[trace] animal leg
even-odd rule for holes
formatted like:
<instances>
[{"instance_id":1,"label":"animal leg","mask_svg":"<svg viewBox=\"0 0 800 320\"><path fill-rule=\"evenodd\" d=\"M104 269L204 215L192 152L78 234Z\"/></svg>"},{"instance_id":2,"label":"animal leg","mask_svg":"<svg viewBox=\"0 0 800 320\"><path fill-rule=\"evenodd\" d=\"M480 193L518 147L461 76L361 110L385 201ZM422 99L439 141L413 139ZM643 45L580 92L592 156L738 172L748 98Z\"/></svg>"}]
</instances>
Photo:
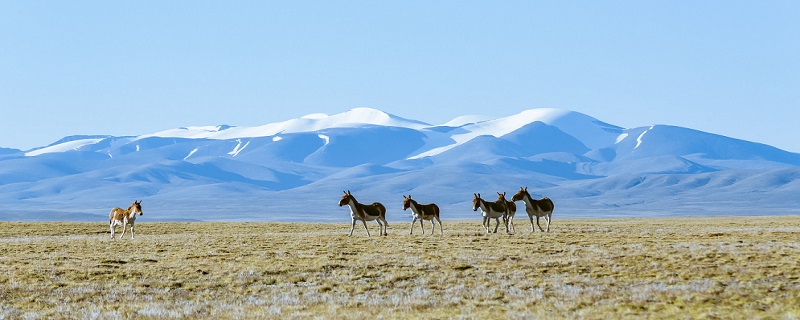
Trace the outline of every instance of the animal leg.
<instances>
[{"instance_id":1,"label":"animal leg","mask_svg":"<svg viewBox=\"0 0 800 320\"><path fill-rule=\"evenodd\" d=\"M371 236L370 234L365 220L362 220L363 224L368 235L368 237L372 237Z\"/></svg>"},{"instance_id":2,"label":"animal leg","mask_svg":"<svg viewBox=\"0 0 800 320\"><path fill-rule=\"evenodd\" d=\"M349 234L349 237L351 237L353 233L355 226L356 222L355 218L352 222L352 225L351 230Z\"/></svg>"},{"instance_id":3,"label":"animal leg","mask_svg":"<svg viewBox=\"0 0 800 320\"><path fill-rule=\"evenodd\" d=\"M547 230L545 231L550 232L550 225L552 212L550 213L546 216L546 217Z\"/></svg>"},{"instance_id":4,"label":"animal leg","mask_svg":"<svg viewBox=\"0 0 800 320\"><path fill-rule=\"evenodd\" d=\"M114 226L113 222L110 223L111 239L114 239L115 230L115 226Z\"/></svg>"},{"instance_id":5,"label":"animal leg","mask_svg":"<svg viewBox=\"0 0 800 320\"><path fill-rule=\"evenodd\" d=\"M436 219L438 222L440 226L440 232L443 236L443 229L441 221L439 217L437 215Z\"/></svg>"},{"instance_id":6,"label":"animal leg","mask_svg":"<svg viewBox=\"0 0 800 320\"><path fill-rule=\"evenodd\" d=\"M420 218L419 220L423 234L423 235L425 234L424 227L423 219Z\"/></svg>"},{"instance_id":7,"label":"animal leg","mask_svg":"<svg viewBox=\"0 0 800 320\"><path fill-rule=\"evenodd\" d=\"M499 226L499 222L500 224L499 218L495 218L496 222L496 225L493 233L497 233L498 228Z\"/></svg>"},{"instance_id":8,"label":"animal leg","mask_svg":"<svg viewBox=\"0 0 800 320\"><path fill-rule=\"evenodd\" d=\"M379 225L382 225L383 236L387 236L388 235L387 231L388 227L388 222L384 219L380 219L378 220L383 222L381 224L379 221Z\"/></svg>"},{"instance_id":9,"label":"animal leg","mask_svg":"<svg viewBox=\"0 0 800 320\"><path fill-rule=\"evenodd\" d=\"M435 233L435 223L433 219L430 220L430 221L432 225L432 229L431 234L434 235Z\"/></svg>"},{"instance_id":10,"label":"animal leg","mask_svg":"<svg viewBox=\"0 0 800 320\"><path fill-rule=\"evenodd\" d=\"M123 224L122 233L119 238L121 239L123 238L127 228L127 222L124 222Z\"/></svg>"},{"instance_id":11,"label":"animal leg","mask_svg":"<svg viewBox=\"0 0 800 320\"><path fill-rule=\"evenodd\" d=\"M533 220L533 216L531 215L529 215L529 217L531 225L531 233L535 232L534 222Z\"/></svg>"},{"instance_id":12,"label":"animal leg","mask_svg":"<svg viewBox=\"0 0 800 320\"><path fill-rule=\"evenodd\" d=\"M544 230L541 226L539 222L540 221L540 217L538 216L537 215L536 222L537 226L539 227L540 231L544 232Z\"/></svg>"},{"instance_id":13,"label":"animal leg","mask_svg":"<svg viewBox=\"0 0 800 320\"><path fill-rule=\"evenodd\" d=\"M413 234L413 229L417 219L415 218L413 218L411 226L410 234Z\"/></svg>"},{"instance_id":14,"label":"animal leg","mask_svg":"<svg viewBox=\"0 0 800 320\"><path fill-rule=\"evenodd\" d=\"M515 232L515 227L513 222L514 216L509 216L509 223L512 229L512 232Z\"/></svg>"}]
</instances>

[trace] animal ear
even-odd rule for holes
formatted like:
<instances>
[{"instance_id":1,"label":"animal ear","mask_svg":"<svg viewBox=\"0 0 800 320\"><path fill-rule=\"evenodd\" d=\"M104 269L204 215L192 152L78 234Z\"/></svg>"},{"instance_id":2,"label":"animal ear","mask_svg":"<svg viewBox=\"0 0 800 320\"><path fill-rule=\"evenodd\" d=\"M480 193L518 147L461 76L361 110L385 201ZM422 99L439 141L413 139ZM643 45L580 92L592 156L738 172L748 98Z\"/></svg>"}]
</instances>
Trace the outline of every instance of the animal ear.
<instances>
[{"instance_id":1,"label":"animal ear","mask_svg":"<svg viewBox=\"0 0 800 320\"><path fill-rule=\"evenodd\" d=\"M527 187L526 187L524 189L527 193Z\"/></svg>"},{"instance_id":2,"label":"animal ear","mask_svg":"<svg viewBox=\"0 0 800 320\"><path fill-rule=\"evenodd\" d=\"M347 195L347 191L343 191L344 194Z\"/></svg>"},{"instance_id":3,"label":"animal ear","mask_svg":"<svg viewBox=\"0 0 800 320\"><path fill-rule=\"evenodd\" d=\"M347 190L347 194L350 195L351 195L351 194L350 190Z\"/></svg>"}]
</instances>

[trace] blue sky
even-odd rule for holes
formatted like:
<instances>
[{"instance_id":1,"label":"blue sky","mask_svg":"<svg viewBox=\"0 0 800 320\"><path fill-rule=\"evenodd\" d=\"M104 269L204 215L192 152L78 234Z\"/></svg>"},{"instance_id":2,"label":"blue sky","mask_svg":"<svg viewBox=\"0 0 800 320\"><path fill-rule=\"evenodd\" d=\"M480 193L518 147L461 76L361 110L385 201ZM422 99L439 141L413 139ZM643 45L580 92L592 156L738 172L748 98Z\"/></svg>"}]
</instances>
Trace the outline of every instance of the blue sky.
<instances>
[{"instance_id":1,"label":"blue sky","mask_svg":"<svg viewBox=\"0 0 800 320\"><path fill-rule=\"evenodd\" d=\"M800 18L800 1L551 1L545 2L523 1L281 1L222 1L0 1L0 146L25 149L45 145L72 134L138 135L182 126L223 124L253 126L319 112L334 114L356 107L372 107L405 117L438 124L463 114L508 116L530 108L551 107L575 110L624 128L667 123L773 145L800 153Z\"/></svg>"}]
</instances>

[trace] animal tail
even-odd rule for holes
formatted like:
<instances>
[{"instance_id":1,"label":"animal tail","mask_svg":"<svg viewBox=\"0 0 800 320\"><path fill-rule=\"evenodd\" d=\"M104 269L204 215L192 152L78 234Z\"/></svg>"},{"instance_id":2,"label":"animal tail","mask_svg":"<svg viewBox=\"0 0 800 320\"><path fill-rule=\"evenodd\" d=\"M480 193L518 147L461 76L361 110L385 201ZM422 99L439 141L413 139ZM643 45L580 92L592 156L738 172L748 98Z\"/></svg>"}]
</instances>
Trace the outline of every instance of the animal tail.
<instances>
[{"instance_id":1,"label":"animal tail","mask_svg":"<svg viewBox=\"0 0 800 320\"><path fill-rule=\"evenodd\" d=\"M439 205L433 204L434 209L435 213L435 216L438 218L440 218L440 210L438 206Z\"/></svg>"}]
</instances>

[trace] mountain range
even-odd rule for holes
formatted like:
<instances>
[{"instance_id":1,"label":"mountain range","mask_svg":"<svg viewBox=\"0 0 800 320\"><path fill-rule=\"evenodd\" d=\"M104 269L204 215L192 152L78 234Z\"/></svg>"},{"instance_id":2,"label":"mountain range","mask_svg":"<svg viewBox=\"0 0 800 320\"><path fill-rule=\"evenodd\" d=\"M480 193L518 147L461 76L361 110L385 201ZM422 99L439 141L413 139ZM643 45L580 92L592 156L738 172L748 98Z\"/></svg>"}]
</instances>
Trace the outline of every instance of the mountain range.
<instances>
[{"instance_id":1,"label":"mountain range","mask_svg":"<svg viewBox=\"0 0 800 320\"><path fill-rule=\"evenodd\" d=\"M349 221L349 208L336 206L344 190L350 190L361 203L383 202L390 222L410 222L410 213L401 210L402 195L411 195L421 203L436 202L442 209L443 219L478 219L479 215L471 210L473 193L480 193L488 200L495 200L498 192L507 192L507 198L524 186L535 197L550 197L555 203L554 218L703 216L714 215L749 216L800 214L800 155L771 146L677 126L659 125L623 128L571 110L539 108L506 117L462 116L438 126L368 108L358 108L334 115L316 114L256 127L218 126L183 127L139 136L79 135L66 137L46 146L24 151L0 147L0 220L39 221L106 221L111 207L126 207L135 200L143 200L144 221ZM518 217L527 219L523 209Z\"/></svg>"}]
</instances>

